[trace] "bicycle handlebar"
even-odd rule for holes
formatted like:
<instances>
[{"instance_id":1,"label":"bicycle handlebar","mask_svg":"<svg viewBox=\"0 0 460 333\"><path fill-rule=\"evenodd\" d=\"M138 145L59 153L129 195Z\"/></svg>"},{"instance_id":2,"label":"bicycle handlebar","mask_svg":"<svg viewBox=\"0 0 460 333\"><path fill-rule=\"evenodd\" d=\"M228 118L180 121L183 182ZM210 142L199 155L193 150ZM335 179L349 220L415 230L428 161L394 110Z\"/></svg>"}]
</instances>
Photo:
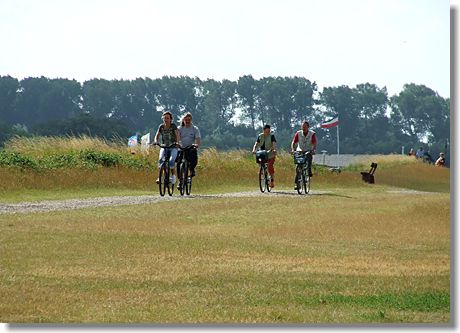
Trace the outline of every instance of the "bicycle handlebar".
<instances>
[{"instance_id":1,"label":"bicycle handlebar","mask_svg":"<svg viewBox=\"0 0 460 333\"><path fill-rule=\"evenodd\" d=\"M160 147L161 148L173 148L177 146L177 143L174 143L170 145L166 145L157 143L153 143L153 145L156 145Z\"/></svg>"},{"instance_id":2,"label":"bicycle handlebar","mask_svg":"<svg viewBox=\"0 0 460 333\"><path fill-rule=\"evenodd\" d=\"M198 147L194 144L190 145L185 147L179 146L179 149L184 150L195 149Z\"/></svg>"},{"instance_id":3,"label":"bicycle handlebar","mask_svg":"<svg viewBox=\"0 0 460 333\"><path fill-rule=\"evenodd\" d=\"M314 151L312 150L308 150L306 151L294 151L290 153L292 154L313 154Z\"/></svg>"},{"instance_id":4,"label":"bicycle handlebar","mask_svg":"<svg viewBox=\"0 0 460 333\"><path fill-rule=\"evenodd\" d=\"M276 150L275 149L265 150L260 150L260 149L255 151L252 153L261 152L268 152L266 153L272 152L276 152Z\"/></svg>"}]
</instances>

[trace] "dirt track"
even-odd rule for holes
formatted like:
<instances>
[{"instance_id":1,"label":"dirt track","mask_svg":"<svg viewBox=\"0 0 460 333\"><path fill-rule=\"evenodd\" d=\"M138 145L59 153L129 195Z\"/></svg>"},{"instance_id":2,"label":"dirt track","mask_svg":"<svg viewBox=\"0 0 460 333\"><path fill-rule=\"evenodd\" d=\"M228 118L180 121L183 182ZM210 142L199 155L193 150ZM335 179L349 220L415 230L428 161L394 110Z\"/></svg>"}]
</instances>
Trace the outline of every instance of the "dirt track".
<instances>
[{"instance_id":1,"label":"dirt track","mask_svg":"<svg viewBox=\"0 0 460 333\"><path fill-rule=\"evenodd\" d=\"M252 197L268 195L277 196L286 196L307 197L313 195L317 195L327 193L320 191L312 191L306 196L299 196L294 190L290 191L286 190L279 190L268 193L262 193L259 191L241 192L220 194L215 194L203 195L199 194L187 196L181 196L176 193L171 197L167 195L163 197L156 195L132 196L123 196L101 197L82 199L52 200L53 201L25 202L10 204L0 204L0 214L30 213L77 209L111 206L144 204L155 203L174 200L190 200L202 198L227 198Z\"/></svg>"}]
</instances>

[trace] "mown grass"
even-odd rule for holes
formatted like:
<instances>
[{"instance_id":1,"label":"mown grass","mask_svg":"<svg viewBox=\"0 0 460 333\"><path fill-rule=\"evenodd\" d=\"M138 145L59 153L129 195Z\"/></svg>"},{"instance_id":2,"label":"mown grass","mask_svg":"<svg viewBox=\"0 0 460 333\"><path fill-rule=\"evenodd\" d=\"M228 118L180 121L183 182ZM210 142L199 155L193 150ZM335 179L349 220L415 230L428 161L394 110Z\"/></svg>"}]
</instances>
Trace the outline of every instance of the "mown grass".
<instances>
[{"instance_id":1,"label":"mown grass","mask_svg":"<svg viewBox=\"0 0 460 333\"><path fill-rule=\"evenodd\" d=\"M385 192L375 186L363 189L347 188L309 196L280 197L271 195L249 198L182 200L141 206L111 207L61 212L0 216L0 322L94 323L430 323L447 324L450 320L450 195L443 193L422 194Z\"/></svg>"}]
</instances>

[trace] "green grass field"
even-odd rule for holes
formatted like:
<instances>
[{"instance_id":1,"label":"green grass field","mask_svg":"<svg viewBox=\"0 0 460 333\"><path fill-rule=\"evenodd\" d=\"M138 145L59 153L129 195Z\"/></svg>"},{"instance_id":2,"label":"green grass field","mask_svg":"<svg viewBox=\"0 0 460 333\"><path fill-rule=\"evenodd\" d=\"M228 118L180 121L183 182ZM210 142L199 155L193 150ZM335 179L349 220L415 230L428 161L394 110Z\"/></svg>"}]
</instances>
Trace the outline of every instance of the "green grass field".
<instances>
[{"instance_id":1,"label":"green grass field","mask_svg":"<svg viewBox=\"0 0 460 333\"><path fill-rule=\"evenodd\" d=\"M223 323L290 324L425 323L447 325L451 322L450 273L450 198L449 171L398 157L382 157L375 175L376 185L363 184L359 172L368 167L354 166L337 175L316 167L311 196L299 196L291 189L292 165L290 157L281 155L277 164L277 190L291 191L293 196L272 194L243 198L200 198L143 205L110 207L28 214L0 215L0 322L19 323ZM150 173L126 168L70 169L40 171L0 167L0 202L125 194L157 194L157 190L144 183L152 177ZM251 157L242 152L220 153L210 149L202 154L195 190L199 193L257 190L257 167Z\"/></svg>"}]
</instances>

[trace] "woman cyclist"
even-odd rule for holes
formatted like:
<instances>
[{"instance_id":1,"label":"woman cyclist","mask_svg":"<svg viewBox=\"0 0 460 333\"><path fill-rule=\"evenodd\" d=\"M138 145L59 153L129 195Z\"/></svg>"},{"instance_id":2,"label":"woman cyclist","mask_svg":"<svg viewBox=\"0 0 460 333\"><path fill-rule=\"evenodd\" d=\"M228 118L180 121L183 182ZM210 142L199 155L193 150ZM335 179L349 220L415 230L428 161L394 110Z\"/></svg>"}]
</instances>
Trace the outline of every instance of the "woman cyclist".
<instances>
[{"instance_id":1,"label":"woman cyclist","mask_svg":"<svg viewBox=\"0 0 460 333\"><path fill-rule=\"evenodd\" d=\"M154 139L154 145L158 144L160 138L163 145L170 146L174 144L178 144L180 138L179 133L177 126L172 122L173 118L171 112L167 111L162 114L163 123L159 126ZM178 150L175 146L170 148L161 148L159 153L158 168L160 168L165 156L166 149L170 150L170 154L169 165L172 174L171 179L171 183L175 184L176 180L175 169L175 161L177 156ZM157 178L156 182L159 183L159 178Z\"/></svg>"}]
</instances>

